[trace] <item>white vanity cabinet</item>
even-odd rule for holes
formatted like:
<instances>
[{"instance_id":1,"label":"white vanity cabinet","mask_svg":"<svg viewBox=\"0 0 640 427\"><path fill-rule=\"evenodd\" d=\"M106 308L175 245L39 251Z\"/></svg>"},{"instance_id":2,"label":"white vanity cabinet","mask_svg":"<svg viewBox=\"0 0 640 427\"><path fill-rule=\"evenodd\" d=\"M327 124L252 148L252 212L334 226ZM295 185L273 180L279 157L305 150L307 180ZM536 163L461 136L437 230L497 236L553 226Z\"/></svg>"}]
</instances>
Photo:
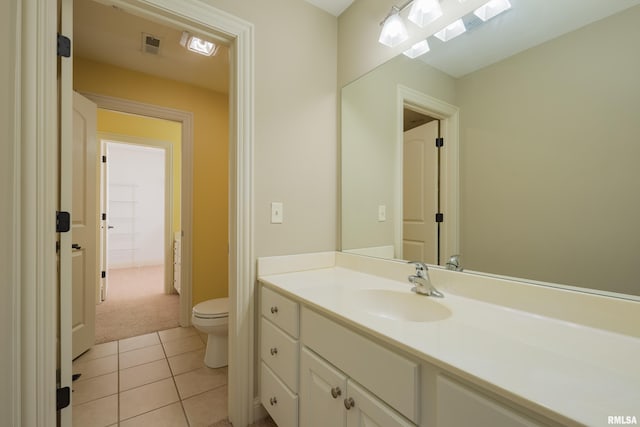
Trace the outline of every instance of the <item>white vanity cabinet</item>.
<instances>
[{"instance_id":1,"label":"white vanity cabinet","mask_svg":"<svg viewBox=\"0 0 640 427\"><path fill-rule=\"evenodd\" d=\"M419 364L388 349L308 308L301 307L301 340L303 345L301 353L300 404L300 426L359 426L404 427L415 426L419 419Z\"/></svg>"},{"instance_id":2,"label":"white vanity cabinet","mask_svg":"<svg viewBox=\"0 0 640 427\"><path fill-rule=\"evenodd\" d=\"M413 427L414 425L398 414L391 408L326 361L307 348L303 348L301 354L300 415L300 425L307 427L358 427L362 426L399 427Z\"/></svg>"},{"instance_id":3,"label":"white vanity cabinet","mask_svg":"<svg viewBox=\"0 0 640 427\"><path fill-rule=\"evenodd\" d=\"M260 348L261 360L261 402L279 427L298 427L298 400L299 350L299 304L263 286L261 290Z\"/></svg>"}]
</instances>

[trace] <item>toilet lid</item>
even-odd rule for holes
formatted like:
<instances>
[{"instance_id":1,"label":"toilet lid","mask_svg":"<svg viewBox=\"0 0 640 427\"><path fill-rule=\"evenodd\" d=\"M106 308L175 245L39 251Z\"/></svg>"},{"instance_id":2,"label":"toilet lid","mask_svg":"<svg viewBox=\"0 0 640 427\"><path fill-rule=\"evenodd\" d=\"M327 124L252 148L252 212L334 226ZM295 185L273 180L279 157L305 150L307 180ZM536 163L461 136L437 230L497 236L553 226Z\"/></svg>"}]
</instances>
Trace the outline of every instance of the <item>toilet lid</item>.
<instances>
[{"instance_id":1,"label":"toilet lid","mask_svg":"<svg viewBox=\"0 0 640 427\"><path fill-rule=\"evenodd\" d=\"M228 317L228 298L221 298L208 300L200 303L193 307L193 313L196 317L207 318L213 318Z\"/></svg>"}]
</instances>

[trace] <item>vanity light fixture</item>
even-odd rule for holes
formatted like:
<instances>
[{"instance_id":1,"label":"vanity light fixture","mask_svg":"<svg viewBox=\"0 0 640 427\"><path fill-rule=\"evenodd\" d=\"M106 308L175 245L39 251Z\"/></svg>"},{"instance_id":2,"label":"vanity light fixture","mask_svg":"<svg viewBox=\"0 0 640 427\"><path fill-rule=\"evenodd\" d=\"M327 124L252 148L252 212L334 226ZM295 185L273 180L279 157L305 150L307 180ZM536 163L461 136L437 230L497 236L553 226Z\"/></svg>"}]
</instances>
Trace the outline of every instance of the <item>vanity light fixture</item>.
<instances>
[{"instance_id":1,"label":"vanity light fixture","mask_svg":"<svg viewBox=\"0 0 640 427\"><path fill-rule=\"evenodd\" d=\"M206 56L211 56L216 54L219 46L214 43L200 38L192 35L185 31L184 31L181 38L180 43L182 46L193 52Z\"/></svg>"},{"instance_id":2,"label":"vanity light fixture","mask_svg":"<svg viewBox=\"0 0 640 427\"><path fill-rule=\"evenodd\" d=\"M412 59L416 58L428 52L430 48L427 40L426 39L414 44L411 48L404 51L403 54L408 57Z\"/></svg>"},{"instance_id":3,"label":"vanity light fixture","mask_svg":"<svg viewBox=\"0 0 640 427\"><path fill-rule=\"evenodd\" d=\"M439 0L414 0L409 13L408 19L417 25L422 28L443 15Z\"/></svg>"},{"instance_id":4,"label":"vanity light fixture","mask_svg":"<svg viewBox=\"0 0 640 427\"><path fill-rule=\"evenodd\" d=\"M511 8L510 0L490 0L489 2L474 11L474 15L475 15L483 21L486 21Z\"/></svg>"},{"instance_id":5,"label":"vanity light fixture","mask_svg":"<svg viewBox=\"0 0 640 427\"><path fill-rule=\"evenodd\" d=\"M444 28L438 32L433 35L438 38L444 42L446 42L466 32L466 28L462 19L458 19Z\"/></svg>"},{"instance_id":6,"label":"vanity light fixture","mask_svg":"<svg viewBox=\"0 0 640 427\"><path fill-rule=\"evenodd\" d=\"M395 6L393 6L390 13L382 23L382 29L378 40L380 43L390 47L394 47L408 39L408 32L399 14L401 9Z\"/></svg>"}]
</instances>

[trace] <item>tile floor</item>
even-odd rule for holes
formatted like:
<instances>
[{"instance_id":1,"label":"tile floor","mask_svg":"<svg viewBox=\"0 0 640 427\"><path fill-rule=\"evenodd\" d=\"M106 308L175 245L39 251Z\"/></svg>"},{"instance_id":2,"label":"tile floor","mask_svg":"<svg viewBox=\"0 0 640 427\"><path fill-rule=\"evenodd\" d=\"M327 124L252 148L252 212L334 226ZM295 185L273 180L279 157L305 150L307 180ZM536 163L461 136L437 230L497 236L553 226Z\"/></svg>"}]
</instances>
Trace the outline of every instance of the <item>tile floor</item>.
<instances>
[{"instance_id":1,"label":"tile floor","mask_svg":"<svg viewBox=\"0 0 640 427\"><path fill-rule=\"evenodd\" d=\"M174 427L209 426L227 417L227 368L213 369L206 367L203 362L206 337L192 328L176 328L97 345L73 362L73 373L81 373L81 377L73 383L73 427L135 426Z\"/></svg>"}]
</instances>

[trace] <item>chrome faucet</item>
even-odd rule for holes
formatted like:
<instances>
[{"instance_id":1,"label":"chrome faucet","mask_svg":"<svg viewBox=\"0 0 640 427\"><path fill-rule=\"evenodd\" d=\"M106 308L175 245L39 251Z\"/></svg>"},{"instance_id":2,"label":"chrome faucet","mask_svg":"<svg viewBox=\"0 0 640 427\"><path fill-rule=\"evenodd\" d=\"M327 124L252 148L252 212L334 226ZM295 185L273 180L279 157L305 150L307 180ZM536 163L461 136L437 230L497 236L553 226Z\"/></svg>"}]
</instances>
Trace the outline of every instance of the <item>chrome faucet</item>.
<instances>
[{"instance_id":1,"label":"chrome faucet","mask_svg":"<svg viewBox=\"0 0 640 427\"><path fill-rule=\"evenodd\" d=\"M431 284L426 264L416 261L409 261L410 264L414 264L416 268L416 274L408 276L409 282L416 286L412 290L421 295L432 296L441 298L445 296L440 292Z\"/></svg>"},{"instance_id":2,"label":"chrome faucet","mask_svg":"<svg viewBox=\"0 0 640 427\"><path fill-rule=\"evenodd\" d=\"M446 268L449 270L456 271L463 271L463 268L460 262L460 255L456 254L457 255L451 255L449 259L446 264Z\"/></svg>"}]
</instances>

